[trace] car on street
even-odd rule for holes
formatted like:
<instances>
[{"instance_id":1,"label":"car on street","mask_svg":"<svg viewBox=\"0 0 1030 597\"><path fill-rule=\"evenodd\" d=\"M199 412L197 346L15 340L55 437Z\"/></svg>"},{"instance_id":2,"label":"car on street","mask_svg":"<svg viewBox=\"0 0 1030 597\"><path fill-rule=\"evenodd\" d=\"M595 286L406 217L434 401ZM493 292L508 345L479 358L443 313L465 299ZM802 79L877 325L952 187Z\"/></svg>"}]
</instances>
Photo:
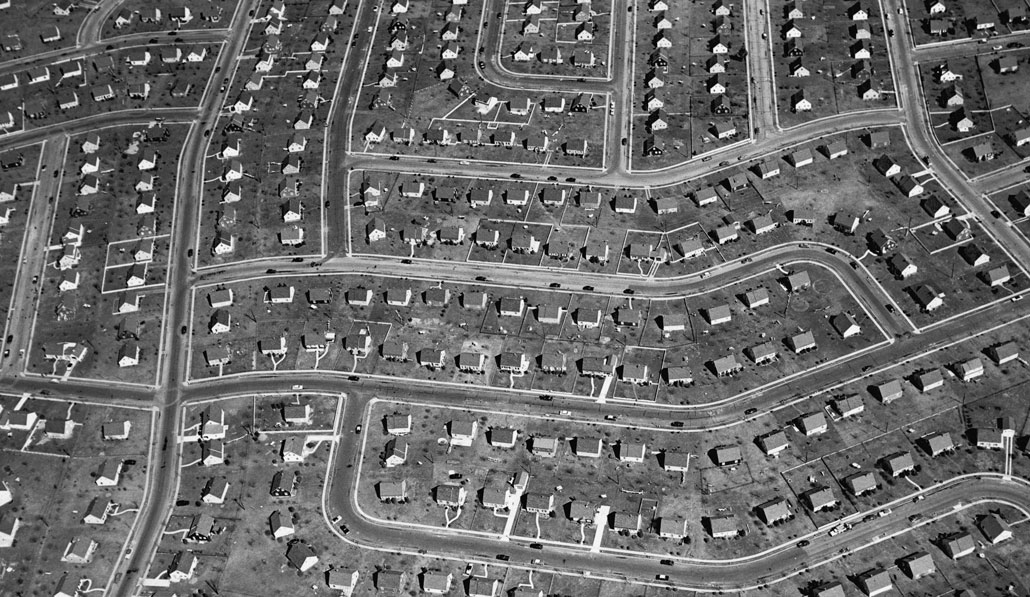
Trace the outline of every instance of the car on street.
<instances>
[{"instance_id":1,"label":"car on street","mask_svg":"<svg viewBox=\"0 0 1030 597\"><path fill-rule=\"evenodd\" d=\"M363 428L364 427L360 424L357 424L355 428L355 432L356 434L360 434Z\"/></svg>"},{"instance_id":2,"label":"car on street","mask_svg":"<svg viewBox=\"0 0 1030 597\"><path fill-rule=\"evenodd\" d=\"M801 548L808 547L806 546L810 545L810 541L806 540L802 540L798 542L797 541L796 547Z\"/></svg>"}]
</instances>

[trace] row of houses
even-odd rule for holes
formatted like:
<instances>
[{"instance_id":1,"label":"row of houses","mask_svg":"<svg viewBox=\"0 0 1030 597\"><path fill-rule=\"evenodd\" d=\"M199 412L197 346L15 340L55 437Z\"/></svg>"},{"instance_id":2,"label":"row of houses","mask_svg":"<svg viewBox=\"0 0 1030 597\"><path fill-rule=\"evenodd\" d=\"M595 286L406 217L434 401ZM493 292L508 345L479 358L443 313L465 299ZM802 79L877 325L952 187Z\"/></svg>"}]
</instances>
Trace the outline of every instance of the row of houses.
<instances>
[{"instance_id":1,"label":"row of houses","mask_svg":"<svg viewBox=\"0 0 1030 597\"><path fill-rule=\"evenodd\" d=\"M264 78L273 68L284 49L279 37L286 13L271 10L267 15L264 30L265 37L252 75L235 101L227 106L232 116L225 127L226 135L214 157L222 161L220 180L223 184L220 195L221 208L215 224L215 234L210 248L214 256L226 256L235 253L236 235L231 231L238 220L237 205L244 197L243 180L254 177L246 173L241 159L243 155L243 116L255 109L256 95L263 87ZM307 241L306 229L301 225L304 215L304 206L299 197L301 186L298 177L305 168L304 155L308 145L308 132L314 124L314 113L309 109L303 109L293 121L294 133L288 142L278 168L284 178L280 181L278 195L281 200L280 213L285 226L278 231L278 239L281 245L288 247L300 246ZM331 13L307 48L310 52L304 64L307 73L301 77L301 88L308 94L314 94L313 107L318 105L318 92L326 65L325 55L332 43L331 32L335 30L337 15Z\"/></svg>"},{"instance_id":2,"label":"row of houses","mask_svg":"<svg viewBox=\"0 0 1030 597\"><path fill-rule=\"evenodd\" d=\"M100 104L123 96L133 100L146 100L150 98L152 88L151 81L133 77L134 81L127 81L116 73L116 63L110 55L99 55L92 58L94 74L91 84L85 90L87 77L80 61L71 61L57 65L42 65L23 72L12 72L0 77L0 91L10 91L20 88L43 84L55 88L53 100L46 95L26 93L22 108L23 115L30 120L41 120L50 116L55 107L64 113L89 103ZM125 63L129 68L138 67L143 68L151 65L198 64L207 60L208 50L206 46L197 45L186 48L175 46L163 46L153 52L145 48L129 49L125 54ZM194 89L194 81L188 77L175 80L169 88L169 94L174 98L186 98ZM0 113L0 129L13 127L9 113Z\"/></svg>"},{"instance_id":3,"label":"row of houses","mask_svg":"<svg viewBox=\"0 0 1030 597\"><path fill-rule=\"evenodd\" d=\"M875 567L854 575L853 581L865 596L872 597L891 592L895 587L889 569L881 567ZM898 559L898 567L909 579L916 580L936 574L938 569L931 553L925 550L917 550ZM963 530L944 535L935 543L947 557L955 560L975 552L977 541L969 531ZM976 523L983 537L992 545L1008 540L1013 536L1008 523L994 513L978 517ZM809 593L815 597L845 597L844 586L839 580L816 585ZM972 591L960 591L956 594L972 594Z\"/></svg>"},{"instance_id":4,"label":"row of houses","mask_svg":"<svg viewBox=\"0 0 1030 597\"><path fill-rule=\"evenodd\" d=\"M31 435L39 430L42 437L51 441L69 440L81 424L69 418L59 417L42 417L32 410L4 408L0 405L0 430L9 432L22 431ZM68 542L60 561L75 564L86 564L91 562L99 544L89 537L77 536ZM90 472L95 486L105 488L114 487L119 484L125 464L123 460L103 459L97 468ZM117 511L117 506L109 500L95 497L90 503L82 520L85 524L98 525L106 523L108 516ZM13 545L22 522L19 516L0 510L0 548L7 548ZM129 438L131 430L131 422L125 419L106 421L100 428L101 437L106 442L123 441ZM12 503L16 496L5 479L0 479L0 509Z\"/></svg>"}]
</instances>

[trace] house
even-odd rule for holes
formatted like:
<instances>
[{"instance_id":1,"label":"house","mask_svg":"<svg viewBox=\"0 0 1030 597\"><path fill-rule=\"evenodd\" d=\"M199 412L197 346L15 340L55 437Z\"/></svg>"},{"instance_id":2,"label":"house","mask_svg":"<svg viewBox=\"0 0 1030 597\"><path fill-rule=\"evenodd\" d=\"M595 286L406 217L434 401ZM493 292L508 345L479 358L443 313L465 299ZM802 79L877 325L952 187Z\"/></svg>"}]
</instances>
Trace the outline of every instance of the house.
<instances>
[{"instance_id":1,"label":"house","mask_svg":"<svg viewBox=\"0 0 1030 597\"><path fill-rule=\"evenodd\" d=\"M982 362L978 356L974 358L960 362L954 365L955 372L962 381L970 381L984 375L984 368Z\"/></svg>"},{"instance_id":2,"label":"house","mask_svg":"<svg viewBox=\"0 0 1030 597\"><path fill-rule=\"evenodd\" d=\"M1013 536L1010 525L996 514L992 513L979 518L977 525L987 541L992 545L1011 539Z\"/></svg>"},{"instance_id":3,"label":"house","mask_svg":"<svg viewBox=\"0 0 1030 597\"><path fill-rule=\"evenodd\" d=\"M913 382L920 391L924 393L944 386L944 378L939 368L932 369L916 372L913 377Z\"/></svg>"},{"instance_id":4,"label":"house","mask_svg":"<svg viewBox=\"0 0 1030 597\"><path fill-rule=\"evenodd\" d=\"M848 154L848 144L842 139L838 139L838 140L828 143L822 146L823 153L825 153L829 160L835 160L839 157L842 157Z\"/></svg>"},{"instance_id":5,"label":"house","mask_svg":"<svg viewBox=\"0 0 1030 597\"><path fill-rule=\"evenodd\" d=\"M74 564L87 564L91 562L95 552L98 547L98 543L91 538L85 538L80 536L76 536L71 539L67 545L61 558L62 562Z\"/></svg>"},{"instance_id":6,"label":"house","mask_svg":"<svg viewBox=\"0 0 1030 597\"><path fill-rule=\"evenodd\" d=\"M765 214L747 221L746 224L748 228L750 228L755 235L759 235L767 233L775 229L776 226L771 217L772 216ZM778 173L778 169L774 170Z\"/></svg>"},{"instance_id":7,"label":"house","mask_svg":"<svg viewBox=\"0 0 1030 597\"><path fill-rule=\"evenodd\" d=\"M374 584L376 589L380 591L395 594L399 594L403 591L405 575L403 571L393 570L379 570L374 575ZM385 484L386 482L380 483Z\"/></svg>"},{"instance_id":8,"label":"house","mask_svg":"<svg viewBox=\"0 0 1030 597\"><path fill-rule=\"evenodd\" d=\"M531 492L526 494L523 499L523 505L526 511L530 513L548 515L553 511L554 495L550 493Z\"/></svg>"},{"instance_id":9,"label":"house","mask_svg":"<svg viewBox=\"0 0 1030 597\"><path fill-rule=\"evenodd\" d=\"M840 418L845 419L865 412L865 406L860 396L852 395L831 400L833 409Z\"/></svg>"},{"instance_id":10,"label":"house","mask_svg":"<svg viewBox=\"0 0 1030 597\"><path fill-rule=\"evenodd\" d=\"M999 73L1004 74L1013 73L1018 71L1018 61L1013 55L1004 55L997 59L996 66Z\"/></svg>"},{"instance_id":11,"label":"house","mask_svg":"<svg viewBox=\"0 0 1030 597\"><path fill-rule=\"evenodd\" d=\"M759 517L768 525L790 520L794 515L787 500L781 497L775 497L756 506L755 509Z\"/></svg>"},{"instance_id":12,"label":"house","mask_svg":"<svg viewBox=\"0 0 1030 597\"><path fill-rule=\"evenodd\" d=\"M119 422L107 422L102 425L102 438L106 441L124 440L128 439L131 428L131 422L127 420Z\"/></svg>"},{"instance_id":13,"label":"house","mask_svg":"<svg viewBox=\"0 0 1030 597\"><path fill-rule=\"evenodd\" d=\"M108 460L103 460L97 470L94 481L97 486L102 487L110 487L117 486L120 480L121 473L124 463L120 460L116 461Z\"/></svg>"},{"instance_id":14,"label":"house","mask_svg":"<svg viewBox=\"0 0 1030 597\"><path fill-rule=\"evenodd\" d=\"M913 298L924 312L931 312L939 308L944 304L940 294L931 286L926 284L920 284L910 289Z\"/></svg>"},{"instance_id":15,"label":"house","mask_svg":"<svg viewBox=\"0 0 1030 597\"><path fill-rule=\"evenodd\" d=\"M819 485L802 493L800 497L813 512L818 512L825 510L832 509L838 505L839 501L833 493L831 489L825 486Z\"/></svg>"},{"instance_id":16,"label":"house","mask_svg":"<svg viewBox=\"0 0 1030 597\"><path fill-rule=\"evenodd\" d=\"M738 363L733 354L709 361L708 366L714 372L717 377L724 377L733 375L743 370L743 366Z\"/></svg>"},{"instance_id":17,"label":"house","mask_svg":"<svg viewBox=\"0 0 1030 597\"><path fill-rule=\"evenodd\" d=\"M805 331L788 338L788 343L795 354L800 354L817 348L814 336L811 331Z\"/></svg>"},{"instance_id":18,"label":"house","mask_svg":"<svg viewBox=\"0 0 1030 597\"><path fill-rule=\"evenodd\" d=\"M704 522L711 536L716 539L725 538L733 538L739 536L743 529L740 526L735 516L731 515L721 515L706 517Z\"/></svg>"},{"instance_id":19,"label":"house","mask_svg":"<svg viewBox=\"0 0 1030 597\"><path fill-rule=\"evenodd\" d=\"M899 565L911 579L916 580L936 572L936 567L932 557L927 551L917 551L900 559Z\"/></svg>"},{"instance_id":20,"label":"house","mask_svg":"<svg viewBox=\"0 0 1030 597\"><path fill-rule=\"evenodd\" d=\"M9 513L4 515L0 515L0 548L13 547L17 532L21 524L21 519Z\"/></svg>"},{"instance_id":21,"label":"house","mask_svg":"<svg viewBox=\"0 0 1030 597\"><path fill-rule=\"evenodd\" d=\"M832 581L834 582L823 583L814 587L811 593L812 597L845 597L845 592L842 584L838 581Z\"/></svg>"},{"instance_id":22,"label":"house","mask_svg":"<svg viewBox=\"0 0 1030 597\"><path fill-rule=\"evenodd\" d=\"M812 437L824 433L829 429L823 411L811 411L800 416L795 420L795 424L799 431L803 433L806 437Z\"/></svg>"},{"instance_id":23,"label":"house","mask_svg":"<svg viewBox=\"0 0 1030 597\"><path fill-rule=\"evenodd\" d=\"M467 591L468 597L497 597L498 592L501 584L499 580L485 577L475 576L467 578Z\"/></svg>"},{"instance_id":24,"label":"house","mask_svg":"<svg viewBox=\"0 0 1030 597\"><path fill-rule=\"evenodd\" d=\"M861 334L861 329L855 319L850 313L843 312L835 315L831 318L831 324L840 336L844 339Z\"/></svg>"},{"instance_id":25,"label":"house","mask_svg":"<svg viewBox=\"0 0 1030 597\"><path fill-rule=\"evenodd\" d=\"M981 428L973 428L971 435L975 438L975 444L977 448L984 449L994 449L996 450L1004 448L1003 435L999 429L993 428Z\"/></svg>"},{"instance_id":26,"label":"house","mask_svg":"<svg viewBox=\"0 0 1030 597\"><path fill-rule=\"evenodd\" d=\"M304 572L308 570L318 563L319 559L314 550L310 545L302 542L291 542L287 550L286 557L289 563L300 572Z\"/></svg>"},{"instance_id":27,"label":"house","mask_svg":"<svg viewBox=\"0 0 1030 597\"><path fill-rule=\"evenodd\" d=\"M763 452L768 456L778 456L778 454L790 446L786 435L782 430L777 430L758 437L758 443Z\"/></svg>"},{"instance_id":28,"label":"house","mask_svg":"<svg viewBox=\"0 0 1030 597\"><path fill-rule=\"evenodd\" d=\"M478 428L478 422L474 420L453 420L448 423L448 431L450 435L450 446L459 446L470 447L476 436Z\"/></svg>"},{"instance_id":29,"label":"house","mask_svg":"<svg viewBox=\"0 0 1030 597\"><path fill-rule=\"evenodd\" d=\"M881 459L882 466L892 477L896 478L906 474L915 472L916 468L913 458L910 452L906 451L901 451L887 455Z\"/></svg>"},{"instance_id":30,"label":"house","mask_svg":"<svg viewBox=\"0 0 1030 597\"><path fill-rule=\"evenodd\" d=\"M601 439L593 437L576 437L573 441L573 451L576 456L592 458L599 458L601 455L603 443Z\"/></svg>"},{"instance_id":31,"label":"house","mask_svg":"<svg viewBox=\"0 0 1030 597\"><path fill-rule=\"evenodd\" d=\"M858 84L858 97L859 97L866 101L873 100L880 100L880 91L874 87L871 79L866 79Z\"/></svg>"},{"instance_id":32,"label":"house","mask_svg":"<svg viewBox=\"0 0 1030 597\"><path fill-rule=\"evenodd\" d=\"M717 228L711 232L712 237L718 244L723 245L729 242L738 240L739 236L737 229L733 226L729 225L725 225Z\"/></svg>"},{"instance_id":33,"label":"house","mask_svg":"<svg viewBox=\"0 0 1030 597\"><path fill-rule=\"evenodd\" d=\"M800 90L791 95L790 103L792 111L797 112L802 112L809 111L813 108L811 102L805 98L805 94L803 90Z\"/></svg>"},{"instance_id":34,"label":"house","mask_svg":"<svg viewBox=\"0 0 1030 597\"><path fill-rule=\"evenodd\" d=\"M343 595L351 595L356 587L359 577L359 572L355 570L335 568L328 571L326 575L326 580L328 589L342 591ZM343 0L337 0L342 3Z\"/></svg>"},{"instance_id":35,"label":"house","mask_svg":"<svg viewBox=\"0 0 1030 597\"><path fill-rule=\"evenodd\" d=\"M743 455L739 446L733 445L724 445L713 448L710 452L714 463L718 466L733 466L743 461Z\"/></svg>"},{"instance_id":36,"label":"house","mask_svg":"<svg viewBox=\"0 0 1030 597\"><path fill-rule=\"evenodd\" d=\"M921 202L921 206L928 215L935 219L939 219L950 215L951 211L949 206L940 198L936 195L931 195Z\"/></svg>"},{"instance_id":37,"label":"house","mask_svg":"<svg viewBox=\"0 0 1030 597\"><path fill-rule=\"evenodd\" d=\"M980 274L980 278L991 287L1000 286L1010 281L1011 277L1007 265L1001 265L1001 266L994 268Z\"/></svg>"},{"instance_id":38,"label":"house","mask_svg":"<svg viewBox=\"0 0 1030 597\"><path fill-rule=\"evenodd\" d=\"M874 393L883 404L889 404L894 401L901 398L903 394L901 383L899 379L893 379L886 382L873 386Z\"/></svg>"},{"instance_id":39,"label":"house","mask_svg":"<svg viewBox=\"0 0 1030 597\"><path fill-rule=\"evenodd\" d=\"M117 507L114 502L108 499L96 497L90 501L85 514L82 520L84 524L101 525L105 524L110 513L114 511Z\"/></svg>"},{"instance_id":40,"label":"house","mask_svg":"<svg viewBox=\"0 0 1030 597\"><path fill-rule=\"evenodd\" d=\"M969 228L958 218L953 218L940 225L941 230L943 230L948 237L955 241L960 241L968 239L971 235Z\"/></svg>"},{"instance_id":41,"label":"house","mask_svg":"<svg viewBox=\"0 0 1030 597\"><path fill-rule=\"evenodd\" d=\"M853 21L863 21L867 20L869 16L867 11L863 8L861 3L859 2L850 6L847 10L848 17Z\"/></svg>"},{"instance_id":42,"label":"house","mask_svg":"<svg viewBox=\"0 0 1030 597\"><path fill-rule=\"evenodd\" d=\"M723 304L712 307L703 310L703 315L710 325L717 325L730 322L732 318L732 314L729 305L725 304Z\"/></svg>"},{"instance_id":43,"label":"house","mask_svg":"<svg viewBox=\"0 0 1030 597\"><path fill-rule=\"evenodd\" d=\"M139 344L135 342L127 342L120 347L117 356L117 362L120 367L127 367L139 365L141 348Z\"/></svg>"},{"instance_id":44,"label":"house","mask_svg":"<svg viewBox=\"0 0 1030 597\"><path fill-rule=\"evenodd\" d=\"M629 533L631 534L640 532L641 518L640 513L617 512L609 514L609 525L611 529L619 533Z\"/></svg>"},{"instance_id":45,"label":"house","mask_svg":"<svg viewBox=\"0 0 1030 597\"><path fill-rule=\"evenodd\" d=\"M426 571L421 574L421 582L423 592L431 594L445 594L451 590L453 575L449 572L445 573L438 571Z\"/></svg>"},{"instance_id":46,"label":"house","mask_svg":"<svg viewBox=\"0 0 1030 597\"><path fill-rule=\"evenodd\" d=\"M296 436L289 436L281 442L280 455L284 463L296 463L301 462L305 459L304 438Z\"/></svg>"},{"instance_id":47,"label":"house","mask_svg":"<svg viewBox=\"0 0 1030 597\"><path fill-rule=\"evenodd\" d=\"M971 156L973 160L978 162L994 160L996 156L996 153L990 141L983 141L972 146L966 152Z\"/></svg>"},{"instance_id":48,"label":"house","mask_svg":"<svg viewBox=\"0 0 1030 597\"><path fill-rule=\"evenodd\" d=\"M467 491L465 486L454 483L445 483L435 487L433 491L435 501L438 505L446 507L461 508L464 504L467 498Z\"/></svg>"},{"instance_id":49,"label":"house","mask_svg":"<svg viewBox=\"0 0 1030 597\"><path fill-rule=\"evenodd\" d=\"M989 357L999 366L1015 360L1019 358L1018 348L1015 342L1011 341L999 344L988 347L986 351Z\"/></svg>"},{"instance_id":50,"label":"house","mask_svg":"<svg viewBox=\"0 0 1030 597\"><path fill-rule=\"evenodd\" d=\"M760 365L769 363L775 361L778 355L773 342L764 342L748 348L744 350L756 365Z\"/></svg>"},{"instance_id":51,"label":"house","mask_svg":"<svg viewBox=\"0 0 1030 597\"><path fill-rule=\"evenodd\" d=\"M889 572L881 568L875 568L859 574L856 578L856 582L865 595L872 597L892 591L893 585Z\"/></svg>"}]
</instances>

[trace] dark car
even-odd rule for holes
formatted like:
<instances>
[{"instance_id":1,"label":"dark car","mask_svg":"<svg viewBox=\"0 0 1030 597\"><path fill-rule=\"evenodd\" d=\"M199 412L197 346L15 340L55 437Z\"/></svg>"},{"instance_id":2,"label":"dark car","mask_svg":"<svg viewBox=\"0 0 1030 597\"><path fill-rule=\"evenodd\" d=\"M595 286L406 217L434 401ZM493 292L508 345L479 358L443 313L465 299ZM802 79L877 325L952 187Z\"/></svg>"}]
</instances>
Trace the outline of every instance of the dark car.
<instances>
[{"instance_id":1,"label":"dark car","mask_svg":"<svg viewBox=\"0 0 1030 597\"><path fill-rule=\"evenodd\" d=\"M588 286L584 286L583 289L585 291L594 291L594 287L589 285Z\"/></svg>"},{"instance_id":2,"label":"dark car","mask_svg":"<svg viewBox=\"0 0 1030 597\"><path fill-rule=\"evenodd\" d=\"M402 262L402 264L411 264L414 262L410 259L403 259Z\"/></svg>"},{"instance_id":3,"label":"dark car","mask_svg":"<svg viewBox=\"0 0 1030 597\"><path fill-rule=\"evenodd\" d=\"M350 531L349 527L345 524L339 526L340 531L344 534L348 534Z\"/></svg>"},{"instance_id":4,"label":"dark car","mask_svg":"<svg viewBox=\"0 0 1030 597\"><path fill-rule=\"evenodd\" d=\"M671 421L671 426L675 428L680 428L684 427L684 423L681 421Z\"/></svg>"},{"instance_id":5,"label":"dark car","mask_svg":"<svg viewBox=\"0 0 1030 597\"><path fill-rule=\"evenodd\" d=\"M549 285L550 288L560 288L562 284L555 282L551 283Z\"/></svg>"},{"instance_id":6,"label":"dark car","mask_svg":"<svg viewBox=\"0 0 1030 597\"><path fill-rule=\"evenodd\" d=\"M674 565L674 561L670 559L662 559L664 560L660 560L660 564L663 565L668 566L672 566Z\"/></svg>"},{"instance_id":7,"label":"dark car","mask_svg":"<svg viewBox=\"0 0 1030 597\"><path fill-rule=\"evenodd\" d=\"M1023 44L1019 42L1012 42L1008 44L1007 43L1007 47L1011 49L1024 47L1024 44Z\"/></svg>"},{"instance_id":8,"label":"dark car","mask_svg":"<svg viewBox=\"0 0 1030 597\"><path fill-rule=\"evenodd\" d=\"M182 499L176 501L176 506L178 507L189 506L190 504L190 500Z\"/></svg>"},{"instance_id":9,"label":"dark car","mask_svg":"<svg viewBox=\"0 0 1030 597\"><path fill-rule=\"evenodd\" d=\"M554 397L550 395L542 395L541 394L540 399L544 401L553 401Z\"/></svg>"},{"instance_id":10,"label":"dark car","mask_svg":"<svg viewBox=\"0 0 1030 597\"><path fill-rule=\"evenodd\" d=\"M795 545L799 548L803 548L809 545L810 545L810 541L806 540L801 540Z\"/></svg>"},{"instance_id":11,"label":"dark car","mask_svg":"<svg viewBox=\"0 0 1030 597\"><path fill-rule=\"evenodd\" d=\"M626 289L622 292L627 295L631 295L635 294L635 291L633 289L629 288Z\"/></svg>"},{"instance_id":12,"label":"dark car","mask_svg":"<svg viewBox=\"0 0 1030 597\"><path fill-rule=\"evenodd\" d=\"M754 414L758 412L757 408L752 407L745 410L744 415L746 416Z\"/></svg>"},{"instance_id":13,"label":"dark car","mask_svg":"<svg viewBox=\"0 0 1030 597\"><path fill-rule=\"evenodd\" d=\"M498 554L495 558L501 561L509 561L511 557L505 554Z\"/></svg>"},{"instance_id":14,"label":"dark car","mask_svg":"<svg viewBox=\"0 0 1030 597\"><path fill-rule=\"evenodd\" d=\"M476 276L475 280L478 281L485 281L488 279L484 276Z\"/></svg>"},{"instance_id":15,"label":"dark car","mask_svg":"<svg viewBox=\"0 0 1030 597\"><path fill-rule=\"evenodd\" d=\"M544 546L540 543L531 543L529 548L540 550L542 550Z\"/></svg>"}]
</instances>

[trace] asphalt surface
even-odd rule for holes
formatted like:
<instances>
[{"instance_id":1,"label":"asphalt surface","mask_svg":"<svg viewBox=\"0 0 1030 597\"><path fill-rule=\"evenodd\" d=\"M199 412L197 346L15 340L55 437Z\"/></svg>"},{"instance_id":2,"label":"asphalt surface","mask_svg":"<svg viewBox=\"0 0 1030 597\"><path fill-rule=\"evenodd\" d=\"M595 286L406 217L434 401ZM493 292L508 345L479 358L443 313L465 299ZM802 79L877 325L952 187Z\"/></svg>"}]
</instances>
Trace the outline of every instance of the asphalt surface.
<instances>
[{"instance_id":1,"label":"asphalt surface","mask_svg":"<svg viewBox=\"0 0 1030 597\"><path fill-rule=\"evenodd\" d=\"M158 422L159 433L153 435L148 482L148 499L141 508L138 527L139 533L133 543L137 546L127 561L115 569L125 571L121 580L112 584L107 592L112 595L133 595L157 548L173 504L178 484L178 451L175 440L180 423L181 390L188 359L188 347L178 329L187 320L190 293L185 291L190 285L192 261L187 250L193 247L194 232L197 228L201 201L203 196L204 159L209 137L204 133L214 128L228 89L213 84L206 89L201 101L199 113L185 140L176 183L176 209L170 245L167 300L161 345L162 365L159 372L159 389L154 400L160 407ZM257 7L259 0L241 0L230 29L232 33L217 58L215 71L231 78L249 32L249 11Z\"/></svg>"},{"instance_id":2,"label":"asphalt surface","mask_svg":"<svg viewBox=\"0 0 1030 597\"><path fill-rule=\"evenodd\" d=\"M57 203L56 199L62 178L65 154L68 146L68 137L57 134L46 141L40 160L39 179L28 212L20 256L22 262L19 266L13 283L11 308L5 323L5 337L0 340L3 349L10 350L10 355L0 362L0 368L7 376L21 372L28 359L28 348L35 316L35 306L42 283L44 266L48 255L47 248L50 242L51 224ZM6 337L12 337L12 342L6 342Z\"/></svg>"}]
</instances>

